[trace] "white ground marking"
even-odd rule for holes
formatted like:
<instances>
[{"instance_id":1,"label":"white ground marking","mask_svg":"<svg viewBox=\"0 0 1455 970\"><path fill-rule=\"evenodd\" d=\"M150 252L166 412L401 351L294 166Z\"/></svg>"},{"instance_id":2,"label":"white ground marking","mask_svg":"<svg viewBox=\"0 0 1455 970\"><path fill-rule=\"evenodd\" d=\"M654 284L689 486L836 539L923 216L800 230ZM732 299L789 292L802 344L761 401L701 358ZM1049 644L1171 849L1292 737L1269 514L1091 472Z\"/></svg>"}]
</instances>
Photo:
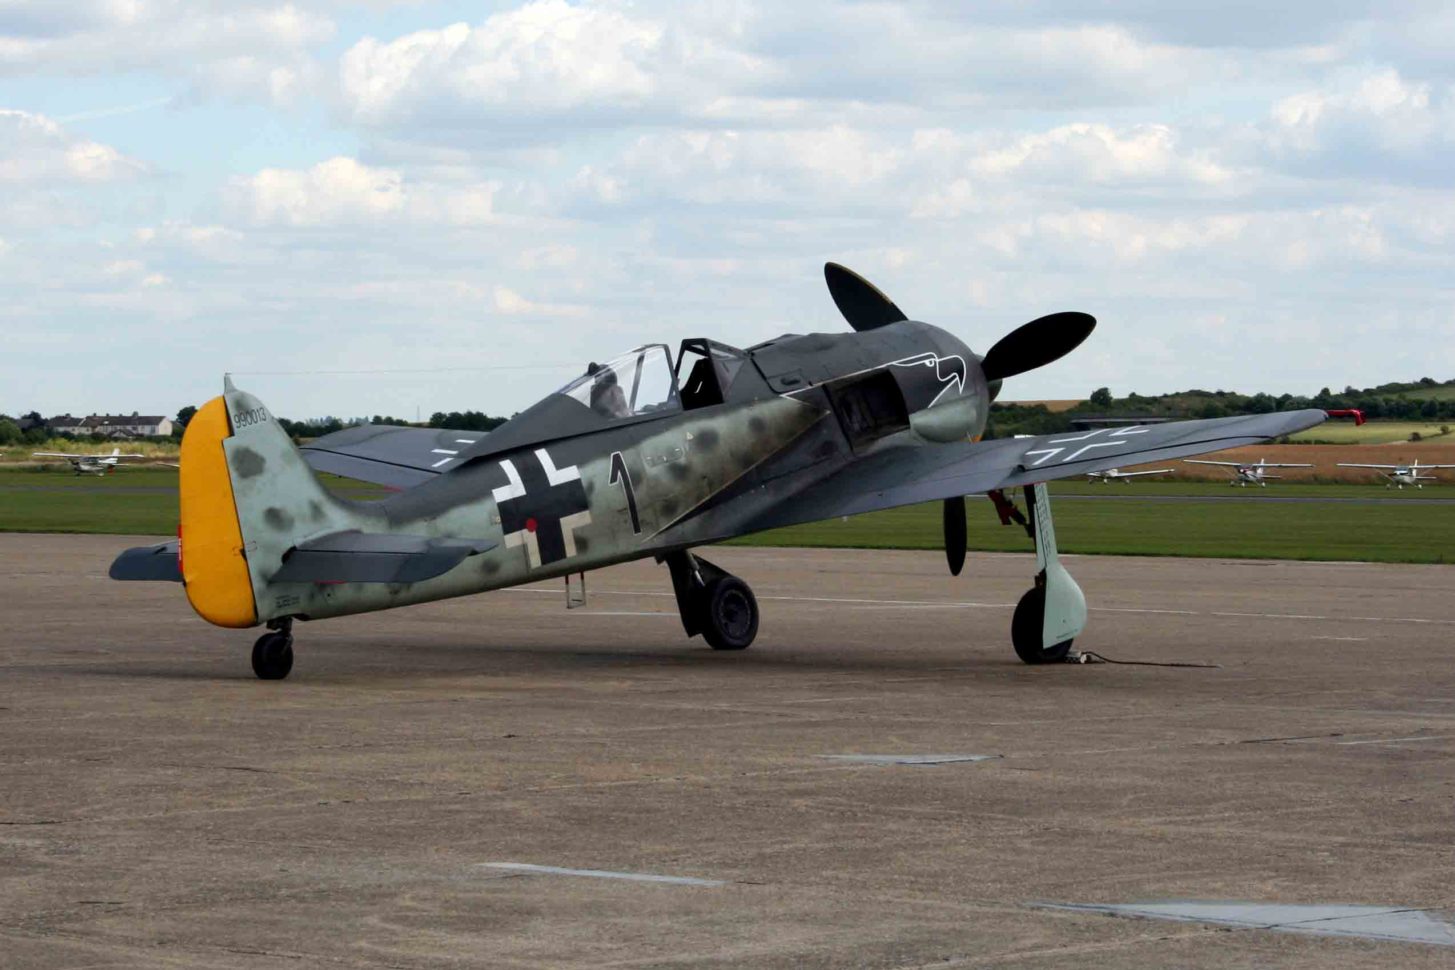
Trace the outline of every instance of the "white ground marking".
<instances>
[{"instance_id":1,"label":"white ground marking","mask_svg":"<svg viewBox=\"0 0 1455 970\"><path fill-rule=\"evenodd\" d=\"M1353 616L1160 609L1089 607L1090 612L1123 613L1143 613L1177 615L1348 622L1403 623L1435 625L1455 625L1455 619L1434 618ZM773 595L756 595L758 600L810 603L845 604L863 604L885 607L953 607L1013 609L1016 603L959 603L948 601L891 600L856 598ZM596 590L593 595L643 596L652 597L674 597L675 593L658 590L620 590ZM559 595L559 590L551 590L516 587L496 592L531 593L545 595Z\"/></svg>"},{"instance_id":2,"label":"white ground marking","mask_svg":"<svg viewBox=\"0 0 1455 970\"><path fill-rule=\"evenodd\" d=\"M678 614L672 612L658 611L597 611L587 609L576 614L585 617L618 616L660 616L674 619L678 618Z\"/></svg>"},{"instance_id":3,"label":"white ground marking","mask_svg":"<svg viewBox=\"0 0 1455 970\"><path fill-rule=\"evenodd\" d=\"M933 765L975 762L994 760L1000 756L993 755L955 754L832 754L818 756L824 759L855 763L882 765Z\"/></svg>"},{"instance_id":4,"label":"white ground marking","mask_svg":"<svg viewBox=\"0 0 1455 970\"><path fill-rule=\"evenodd\" d=\"M1335 744L1344 746L1378 744L1433 741L1449 739L1453 736L1416 736L1412 737L1344 741L1332 742Z\"/></svg>"},{"instance_id":5,"label":"white ground marking","mask_svg":"<svg viewBox=\"0 0 1455 970\"><path fill-rule=\"evenodd\" d=\"M1352 637L1338 636L1316 635L1308 638L1314 640L1350 642L1366 642L1370 638L1364 637Z\"/></svg>"},{"instance_id":6,"label":"white ground marking","mask_svg":"<svg viewBox=\"0 0 1455 970\"><path fill-rule=\"evenodd\" d=\"M1193 922L1324 936L1349 937L1455 946L1455 927L1422 909L1378 906L1283 904L1226 901L1167 901L1123 904L1072 904L1038 903L1034 907L1186 922Z\"/></svg>"},{"instance_id":7,"label":"white ground marking","mask_svg":"<svg viewBox=\"0 0 1455 970\"><path fill-rule=\"evenodd\" d=\"M433 463L432 467L439 467L453 460L459 451L436 448L431 450L431 454L440 454L448 456Z\"/></svg>"},{"instance_id":8,"label":"white ground marking","mask_svg":"<svg viewBox=\"0 0 1455 970\"><path fill-rule=\"evenodd\" d=\"M583 877L710 887L717 887L727 885L725 881L644 873L558 867L523 863L503 862L479 863L481 867L526 873Z\"/></svg>"}]
</instances>

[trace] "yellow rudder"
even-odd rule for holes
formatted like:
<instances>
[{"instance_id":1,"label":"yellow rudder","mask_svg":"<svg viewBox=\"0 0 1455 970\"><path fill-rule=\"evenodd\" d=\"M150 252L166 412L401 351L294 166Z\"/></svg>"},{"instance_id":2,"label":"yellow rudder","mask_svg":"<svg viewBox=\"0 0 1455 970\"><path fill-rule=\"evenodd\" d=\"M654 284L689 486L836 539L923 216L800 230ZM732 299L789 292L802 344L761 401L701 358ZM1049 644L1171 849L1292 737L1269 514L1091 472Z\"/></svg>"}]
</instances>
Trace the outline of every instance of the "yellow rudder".
<instances>
[{"instance_id":1,"label":"yellow rudder","mask_svg":"<svg viewBox=\"0 0 1455 970\"><path fill-rule=\"evenodd\" d=\"M194 610L210 623L238 629L258 624L253 590L223 441L233 435L225 397L217 397L204 404L188 422L181 446L179 482L180 492L180 563L187 596Z\"/></svg>"}]
</instances>

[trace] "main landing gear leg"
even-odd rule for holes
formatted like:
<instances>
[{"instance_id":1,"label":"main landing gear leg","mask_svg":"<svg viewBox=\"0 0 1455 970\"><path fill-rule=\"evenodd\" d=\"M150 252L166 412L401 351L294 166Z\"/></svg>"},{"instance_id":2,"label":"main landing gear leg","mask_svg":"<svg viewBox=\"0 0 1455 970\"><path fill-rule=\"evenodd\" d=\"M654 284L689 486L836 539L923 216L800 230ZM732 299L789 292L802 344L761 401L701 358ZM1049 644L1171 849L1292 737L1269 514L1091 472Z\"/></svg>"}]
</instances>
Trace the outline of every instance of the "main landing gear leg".
<instances>
[{"instance_id":1,"label":"main landing gear leg","mask_svg":"<svg viewBox=\"0 0 1455 970\"><path fill-rule=\"evenodd\" d=\"M287 677L293 665L292 637L291 633L292 616L268 621L269 633L264 634L255 642L252 653L252 666L258 678L265 680L280 680Z\"/></svg>"},{"instance_id":2,"label":"main landing gear leg","mask_svg":"<svg viewBox=\"0 0 1455 970\"><path fill-rule=\"evenodd\" d=\"M666 555L663 559L669 567L684 629L689 638L700 634L714 650L743 650L752 643L758 630L759 612L753 593L746 583L711 563L684 550Z\"/></svg>"},{"instance_id":3,"label":"main landing gear leg","mask_svg":"<svg viewBox=\"0 0 1455 970\"><path fill-rule=\"evenodd\" d=\"M1049 498L1045 484L1036 484L1024 488L1037 557L1037 572L1034 586L1022 596L1014 612L1012 623L1012 642L1017 655L1027 664L1055 663L1065 660L1075 637L1085 628L1087 609L1082 591L1059 561Z\"/></svg>"}]
</instances>

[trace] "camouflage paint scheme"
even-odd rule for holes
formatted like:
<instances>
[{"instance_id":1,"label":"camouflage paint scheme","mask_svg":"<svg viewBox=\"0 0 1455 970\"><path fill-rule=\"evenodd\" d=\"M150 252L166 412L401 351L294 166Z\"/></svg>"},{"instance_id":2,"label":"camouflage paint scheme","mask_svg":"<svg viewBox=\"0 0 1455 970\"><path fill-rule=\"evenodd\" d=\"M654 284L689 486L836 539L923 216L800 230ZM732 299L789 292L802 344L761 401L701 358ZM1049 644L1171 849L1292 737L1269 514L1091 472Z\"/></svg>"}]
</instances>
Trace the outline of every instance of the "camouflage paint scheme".
<instances>
[{"instance_id":1,"label":"camouflage paint scheme","mask_svg":"<svg viewBox=\"0 0 1455 970\"><path fill-rule=\"evenodd\" d=\"M968 363L976 359L960 341L927 325L905 322L867 334L813 335L770 342L778 352L768 367L780 385L788 363L801 377L788 393L776 393L758 367L739 368L722 404L607 422L597 430L561 437L560 402L549 399L478 442L450 471L381 502L351 502L327 493L306 461L256 397L234 388L224 393L234 433L224 441L260 624L283 616L318 618L370 611L513 586L702 544L732 533L734 521L746 522L788 489L852 458L853 449L829 401L829 385L883 369L888 361L911 361L888 367L909 409L937 429L953 424L961 441L982 432L989 405L985 383ZM412 584L281 582L273 580L288 553L311 538L345 530L485 541L494 546L439 576ZM508 540L497 491L512 484L505 466L539 465L542 450L554 470L577 469L584 515L563 528L573 553L554 560ZM538 534L558 528L558 510L530 507ZM730 515L703 518L703 512L734 497ZM611 474L617 461L623 466L631 489ZM959 360L954 376L936 361ZM904 438L918 433L908 428L895 433Z\"/></svg>"},{"instance_id":2,"label":"camouflage paint scheme","mask_svg":"<svg viewBox=\"0 0 1455 970\"><path fill-rule=\"evenodd\" d=\"M183 441L181 541L125 551L111 567L114 579L187 579L189 599L204 618L227 627L266 624L280 633L255 645L254 664L260 676L286 677L292 655L273 665L268 650L290 650L289 622L384 609L559 577L649 555L669 564L686 633L701 632L702 591L738 582L738 610L752 609L751 628L724 649L742 649L756 630L756 608L741 582L688 553L691 549L755 531L925 501L944 500L950 570L963 560L963 496L991 492L1001 513L1017 515L1002 490L1024 487L1039 558L1036 584L1022 600L1033 625L1011 625L1017 651L1027 663L1059 659L1086 621L1084 597L1057 561L1046 482L1133 463L1183 457L1266 440L1321 423L1325 412L1311 410L981 441L990 406L1004 379L1055 360L1080 343L1096 324L1086 314L1054 314L1016 328L981 357L944 329L909 320L886 296L853 272L828 264L830 291L855 333L785 335L743 350L698 338L684 341L675 361L662 345L639 348L617 362L636 360L628 407L604 407L603 389L629 400L614 368L607 388L597 368L489 433L362 426L296 448L259 400L226 382L224 396L203 406L207 428ZM332 472L404 489L382 502L351 502L328 493L313 472ZM661 362L662 396L637 406L647 355ZM248 583L255 611L245 609Z\"/></svg>"}]
</instances>

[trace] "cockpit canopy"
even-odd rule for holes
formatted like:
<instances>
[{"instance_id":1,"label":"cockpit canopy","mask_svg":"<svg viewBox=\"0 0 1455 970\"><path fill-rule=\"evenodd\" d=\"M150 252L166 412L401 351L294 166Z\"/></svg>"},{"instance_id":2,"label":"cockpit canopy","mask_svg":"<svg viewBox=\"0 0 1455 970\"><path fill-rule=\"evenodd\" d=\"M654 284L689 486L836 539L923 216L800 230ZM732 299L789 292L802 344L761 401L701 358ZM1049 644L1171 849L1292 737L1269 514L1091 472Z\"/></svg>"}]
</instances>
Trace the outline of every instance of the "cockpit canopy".
<instances>
[{"instance_id":1,"label":"cockpit canopy","mask_svg":"<svg viewBox=\"0 0 1455 970\"><path fill-rule=\"evenodd\" d=\"M598 415L611 421L672 412L723 403L746 357L743 351L704 339L683 340L675 369L668 346L661 344L644 345L601 364L592 362L584 373L556 392L590 409Z\"/></svg>"},{"instance_id":2,"label":"cockpit canopy","mask_svg":"<svg viewBox=\"0 0 1455 970\"><path fill-rule=\"evenodd\" d=\"M613 420L659 412L681 410L681 405L669 350L662 343L639 347L604 364L590 363L586 373L567 384L558 393L573 399L604 417Z\"/></svg>"}]
</instances>

